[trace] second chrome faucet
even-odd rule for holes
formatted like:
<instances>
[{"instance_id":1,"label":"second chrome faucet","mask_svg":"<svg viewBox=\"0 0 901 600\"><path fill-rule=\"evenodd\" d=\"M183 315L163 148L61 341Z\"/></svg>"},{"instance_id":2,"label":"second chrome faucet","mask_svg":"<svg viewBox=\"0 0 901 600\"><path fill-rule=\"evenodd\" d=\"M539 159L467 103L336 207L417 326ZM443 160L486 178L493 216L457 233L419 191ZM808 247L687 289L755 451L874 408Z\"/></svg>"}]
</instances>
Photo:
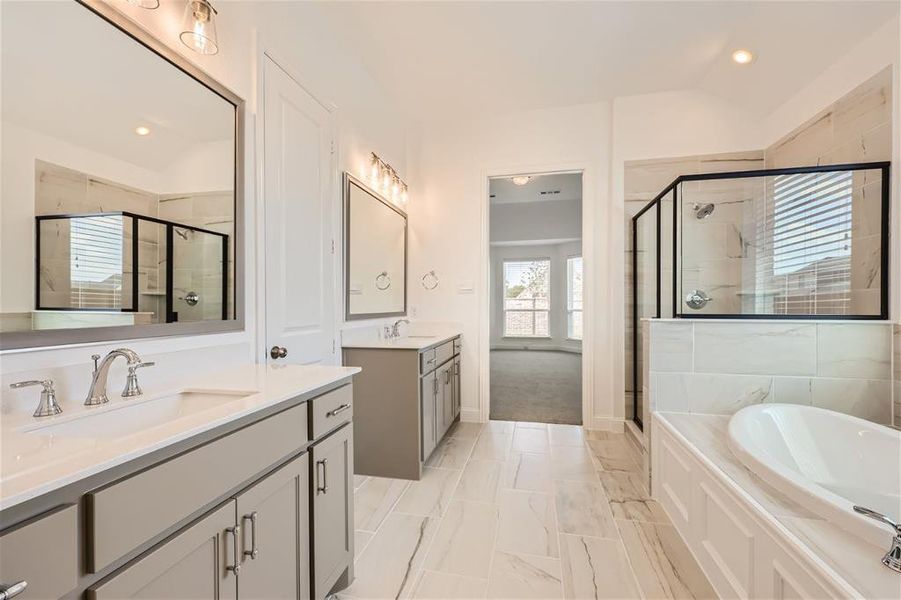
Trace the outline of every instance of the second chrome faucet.
<instances>
[{"instance_id":1,"label":"second chrome faucet","mask_svg":"<svg viewBox=\"0 0 901 600\"><path fill-rule=\"evenodd\" d=\"M115 359L121 356L126 359L129 369L127 382L122 394L123 397L133 397L142 394L137 378L136 370L142 367L153 366L153 362L142 362L137 353L127 348L114 349L100 360L100 355L93 355L94 364L95 366L90 387L84 405L89 406L99 405L109 402L107 390L109 370Z\"/></svg>"}]
</instances>

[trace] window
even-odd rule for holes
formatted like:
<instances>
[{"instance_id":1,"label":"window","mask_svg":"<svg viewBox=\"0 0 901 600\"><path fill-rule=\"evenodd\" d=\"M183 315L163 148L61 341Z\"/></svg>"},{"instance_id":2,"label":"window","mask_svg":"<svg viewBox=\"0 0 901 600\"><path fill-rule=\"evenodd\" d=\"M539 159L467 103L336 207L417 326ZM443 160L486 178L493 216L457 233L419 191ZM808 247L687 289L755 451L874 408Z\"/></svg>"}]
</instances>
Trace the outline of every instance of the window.
<instances>
[{"instance_id":1,"label":"window","mask_svg":"<svg viewBox=\"0 0 901 600\"><path fill-rule=\"evenodd\" d=\"M503 262L504 291L503 302L504 318L504 337L550 337L549 318L550 259L545 259L505 261Z\"/></svg>"},{"instance_id":2,"label":"window","mask_svg":"<svg viewBox=\"0 0 901 600\"><path fill-rule=\"evenodd\" d=\"M575 256L567 258L567 337L571 339L581 340L583 335L583 260L581 256Z\"/></svg>"},{"instance_id":3,"label":"window","mask_svg":"<svg viewBox=\"0 0 901 600\"><path fill-rule=\"evenodd\" d=\"M117 309L122 307L123 245L123 217L118 215L73 218L71 222L70 237L70 269L71 287L70 292L71 306L77 308L104 308Z\"/></svg>"},{"instance_id":4,"label":"window","mask_svg":"<svg viewBox=\"0 0 901 600\"><path fill-rule=\"evenodd\" d=\"M768 210L773 217L763 229L765 237L771 240L771 257L764 251L761 265L770 272L769 277L760 279L768 282L772 295L772 311L777 314L846 314L850 312L851 292L852 196L853 173L848 171L777 176L773 180L772 203Z\"/></svg>"}]
</instances>

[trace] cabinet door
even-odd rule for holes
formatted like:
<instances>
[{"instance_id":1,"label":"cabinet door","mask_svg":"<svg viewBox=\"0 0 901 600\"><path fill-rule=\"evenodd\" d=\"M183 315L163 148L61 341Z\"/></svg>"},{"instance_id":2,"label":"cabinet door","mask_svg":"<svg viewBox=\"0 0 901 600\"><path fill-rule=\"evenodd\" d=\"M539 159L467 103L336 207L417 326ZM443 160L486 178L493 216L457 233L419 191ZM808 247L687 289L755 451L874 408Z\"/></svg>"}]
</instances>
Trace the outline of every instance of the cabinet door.
<instances>
[{"instance_id":1,"label":"cabinet door","mask_svg":"<svg viewBox=\"0 0 901 600\"><path fill-rule=\"evenodd\" d=\"M454 361L449 361L445 366L441 374L441 407L443 414L441 433L442 438L449 429L453 423L455 417L454 408L454 394L453 381Z\"/></svg>"},{"instance_id":2,"label":"cabinet door","mask_svg":"<svg viewBox=\"0 0 901 600\"><path fill-rule=\"evenodd\" d=\"M453 385L454 407L454 417L460 416L461 408L461 359L459 355L455 357L454 364L454 380Z\"/></svg>"},{"instance_id":3,"label":"cabinet door","mask_svg":"<svg viewBox=\"0 0 901 600\"><path fill-rule=\"evenodd\" d=\"M352 438L353 424L347 424L312 447L313 473L312 503L313 507L311 525L313 544L313 598L323 599L347 568L351 567L352 555L353 500L352 493L353 455Z\"/></svg>"},{"instance_id":4,"label":"cabinet door","mask_svg":"<svg viewBox=\"0 0 901 600\"><path fill-rule=\"evenodd\" d=\"M304 453L237 496L237 512L241 530L241 566L239 592L242 597L258 599L306 599L310 597L309 560L309 455Z\"/></svg>"},{"instance_id":5,"label":"cabinet door","mask_svg":"<svg viewBox=\"0 0 901 600\"><path fill-rule=\"evenodd\" d=\"M437 392L437 381L436 372L434 371L422 377L421 382L420 398L421 404L421 426L422 454L421 458L424 462L429 457L436 446L437 442L436 398Z\"/></svg>"},{"instance_id":6,"label":"cabinet door","mask_svg":"<svg viewBox=\"0 0 901 600\"><path fill-rule=\"evenodd\" d=\"M87 598L98 600L181 598L186 599L233 599L237 597L237 576L227 568L236 564L235 551L241 552L233 532L236 521L235 502L231 500L166 542L87 591Z\"/></svg>"}]
</instances>

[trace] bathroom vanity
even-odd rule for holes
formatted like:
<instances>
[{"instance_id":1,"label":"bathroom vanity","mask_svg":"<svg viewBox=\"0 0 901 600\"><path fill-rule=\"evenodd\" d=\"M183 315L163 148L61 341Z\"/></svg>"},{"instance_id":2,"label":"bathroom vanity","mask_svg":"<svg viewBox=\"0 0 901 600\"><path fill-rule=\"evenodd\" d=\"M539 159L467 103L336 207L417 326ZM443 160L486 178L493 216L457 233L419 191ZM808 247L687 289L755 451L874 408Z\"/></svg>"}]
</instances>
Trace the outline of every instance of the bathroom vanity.
<instances>
[{"instance_id":1,"label":"bathroom vanity","mask_svg":"<svg viewBox=\"0 0 901 600\"><path fill-rule=\"evenodd\" d=\"M454 422L459 419L461 404L460 368L462 344L459 332L446 332L442 334L412 335L390 339L345 337L343 345L343 363L363 368L354 391L354 408L358 423L355 439L355 473L362 475L418 480L421 476L423 466Z\"/></svg>"},{"instance_id":2,"label":"bathroom vanity","mask_svg":"<svg viewBox=\"0 0 901 600\"><path fill-rule=\"evenodd\" d=\"M36 419L28 415L4 415L0 483L0 580L5 587L27 581L19 599L168 597L247 598L321 598L349 584L353 576L353 413L352 368L247 365L170 391L137 399L116 398L104 406L67 408L61 415Z\"/></svg>"}]
</instances>

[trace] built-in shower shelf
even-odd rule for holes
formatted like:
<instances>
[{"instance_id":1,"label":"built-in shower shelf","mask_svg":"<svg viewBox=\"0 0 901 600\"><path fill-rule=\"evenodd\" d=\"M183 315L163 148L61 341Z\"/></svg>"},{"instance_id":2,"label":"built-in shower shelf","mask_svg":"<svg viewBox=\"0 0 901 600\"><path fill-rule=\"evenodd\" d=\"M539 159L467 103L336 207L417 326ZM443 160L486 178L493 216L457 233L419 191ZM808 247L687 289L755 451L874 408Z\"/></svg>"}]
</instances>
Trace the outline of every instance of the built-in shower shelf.
<instances>
[{"instance_id":1,"label":"built-in shower shelf","mask_svg":"<svg viewBox=\"0 0 901 600\"><path fill-rule=\"evenodd\" d=\"M781 290L764 290L744 291L740 290L734 293L738 296L774 296L784 292Z\"/></svg>"},{"instance_id":2,"label":"built-in shower shelf","mask_svg":"<svg viewBox=\"0 0 901 600\"><path fill-rule=\"evenodd\" d=\"M165 296L166 292L163 290L156 290L148 289L146 290L141 290L140 293L141 295L152 296Z\"/></svg>"}]
</instances>

